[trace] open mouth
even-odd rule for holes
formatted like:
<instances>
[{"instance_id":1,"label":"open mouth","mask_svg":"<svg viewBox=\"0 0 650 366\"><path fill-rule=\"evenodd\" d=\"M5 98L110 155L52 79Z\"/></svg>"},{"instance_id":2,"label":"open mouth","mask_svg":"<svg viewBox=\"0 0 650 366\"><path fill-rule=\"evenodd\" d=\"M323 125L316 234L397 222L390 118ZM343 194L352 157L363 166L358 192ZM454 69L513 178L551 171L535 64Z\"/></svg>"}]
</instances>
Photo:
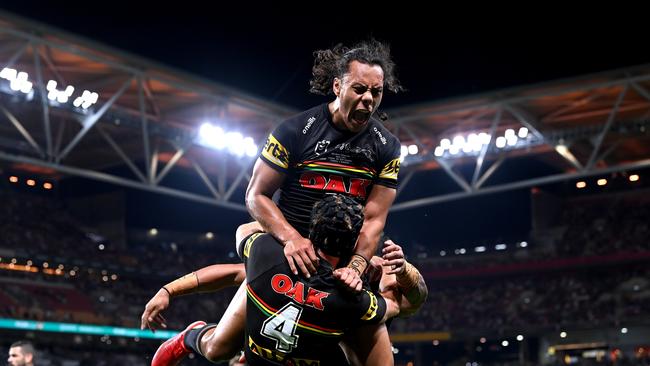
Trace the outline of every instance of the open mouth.
<instances>
[{"instance_id":1,"label":"open mouth","mask_svg":"<svg viewBox=\"0 0 650 366\"><path fill-rule=\"evenodd\" d=\"M354 121L359 124L365 124L369 119L371 114L370 111L366 110L355 110L352 114L351 116Z\"/></svg>"}]
</instances>

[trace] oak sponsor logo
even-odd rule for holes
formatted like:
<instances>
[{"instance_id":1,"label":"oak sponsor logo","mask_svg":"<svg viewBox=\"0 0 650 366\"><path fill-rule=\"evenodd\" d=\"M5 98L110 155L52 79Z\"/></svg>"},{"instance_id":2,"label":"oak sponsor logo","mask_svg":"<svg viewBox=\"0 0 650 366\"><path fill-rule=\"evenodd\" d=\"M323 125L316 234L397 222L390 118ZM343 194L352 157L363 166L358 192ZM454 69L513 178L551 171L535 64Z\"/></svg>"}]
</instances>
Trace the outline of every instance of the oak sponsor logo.
<instances>
[{"instance_id":1,"label":"oak sponsor logo","mask_svg":"<svg viewBox=\"0 0 650 366\"><path fill-rule=\"evenodd\" d=\"M284 274L277 274L272 277L271 282L272 289L277 293L282 294L290 298L291 298L299 304L309 306L318 310L324 310L323 300L331 294L329 293L314 289L308 286L305 293L305 286L302 282L298 281L294 284L290 277Z\"/></svg>"},{"instance_id":2,"label":"oak sponsor logo","mask_svg":"<svg viewBox=\"0 0 650 366\"><path fill-rule=\"evenodd\" d=\"M324 174L313 172L304 172L300 177L299 182L301 187L305 188L325 190L329 192L344 193L365 199L367 196L367 189L373 181L360 178L352 178L346 179L342 176L334 174L330 174L326 177Z\"/></svg>"}]
</instances>

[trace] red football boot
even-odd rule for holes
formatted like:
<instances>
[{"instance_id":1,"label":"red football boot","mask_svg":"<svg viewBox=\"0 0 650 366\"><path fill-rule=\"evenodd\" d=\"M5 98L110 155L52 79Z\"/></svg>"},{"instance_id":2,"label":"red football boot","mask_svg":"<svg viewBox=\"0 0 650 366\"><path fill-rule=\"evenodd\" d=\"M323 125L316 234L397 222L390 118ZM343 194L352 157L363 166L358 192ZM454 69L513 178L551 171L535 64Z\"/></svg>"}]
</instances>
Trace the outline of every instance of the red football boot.
<instances>
[{"instance_id":1,"label":"red football boot","mask_svg":"<svg viewBox=\"0 0 650 366\"><path fill-rule=\"evenodd\" d=\"M201 321L195 321L186 327L186 329L166 341L160 345L152 359L151 366L176 366L188 355L193 351L184 345L184 338L188 331L195 328L205 326L207 322Z\"/></svg>"}]
</instances>

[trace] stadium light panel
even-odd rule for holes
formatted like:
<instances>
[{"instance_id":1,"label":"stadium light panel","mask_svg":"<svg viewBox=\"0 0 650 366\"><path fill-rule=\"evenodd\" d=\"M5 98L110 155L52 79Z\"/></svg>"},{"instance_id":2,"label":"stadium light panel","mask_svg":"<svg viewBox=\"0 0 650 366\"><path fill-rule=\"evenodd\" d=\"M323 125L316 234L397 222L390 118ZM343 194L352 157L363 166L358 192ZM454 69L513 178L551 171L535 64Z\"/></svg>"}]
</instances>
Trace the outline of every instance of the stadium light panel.
<instances>
[{"instance_id":1,"label":"stadium light panel","mask_svg":"<svg viewBox=\"0 0 650 366\"><path fill-rule=\"evenodd\" d=\"M522 138L526 138L528 135L529 130L525 127L521 127L518 132L518 137L524 139Z\"/></svg>"},{"instance_id":2,"label":"stadium light panel","mask_svg":"<svg viewBox=\"0 0 650 366\"><path fill-rule=\"evenodd\" d=\"M505 137L501 136L498 136L496 140L496 147L499 148L503 148L506 146L506 142L507 142Z\"/></svg>"}]
</instances>

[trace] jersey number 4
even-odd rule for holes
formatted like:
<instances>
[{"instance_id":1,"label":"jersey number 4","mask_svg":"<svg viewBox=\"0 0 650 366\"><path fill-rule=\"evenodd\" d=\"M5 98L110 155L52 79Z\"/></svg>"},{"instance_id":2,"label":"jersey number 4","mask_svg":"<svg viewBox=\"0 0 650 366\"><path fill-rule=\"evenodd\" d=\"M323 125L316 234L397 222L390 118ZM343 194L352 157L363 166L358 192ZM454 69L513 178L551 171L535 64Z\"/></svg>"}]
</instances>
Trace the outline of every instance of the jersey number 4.
<instances>
[{"instance_id":1,"label":"jersey number 4","mask_svg":"<svg viewBox=\"0 0 650 366\"><path fill-rule=\"evenodd\" d=\"M283 352L287 353L292 351L293 347L297 347L297 344L299 336L295 334L297 325L302 312L302 308L292 303L289 303L265 320L262 327L261 334L276 341L276 349Z\"/></svg>"}]
</instances>

